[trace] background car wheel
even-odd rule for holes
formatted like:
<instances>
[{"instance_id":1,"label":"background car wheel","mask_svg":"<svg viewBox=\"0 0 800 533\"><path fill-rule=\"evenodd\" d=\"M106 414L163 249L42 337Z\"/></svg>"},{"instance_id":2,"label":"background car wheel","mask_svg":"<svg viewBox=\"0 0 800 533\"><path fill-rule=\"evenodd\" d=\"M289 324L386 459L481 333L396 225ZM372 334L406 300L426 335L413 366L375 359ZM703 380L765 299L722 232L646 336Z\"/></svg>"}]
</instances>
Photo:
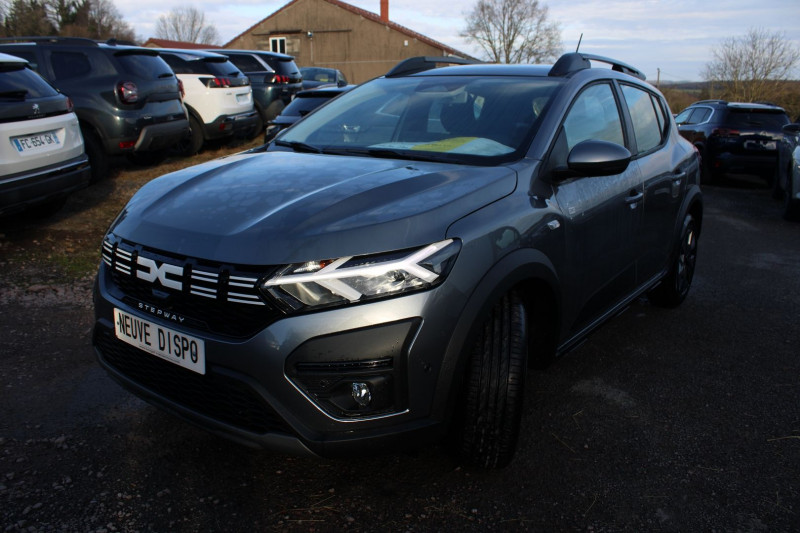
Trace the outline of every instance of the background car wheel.
<instances>
[{"instance_id":1,"label":"background car wheel","mask_svg":"<svg viewBox=\"0 0 800 533\"><path fill-rule=\"evenodd\" d=\"M682 225L676 256L666 277L648 295L649 300L656 305L664 307L674 307L683 302L689 291L692 282L696 264L697 252L697 242L698 234L695 221L691 214L687 214Z\"/></svg>"},{"instance_id":2,"label":"background car wheel","mask_svg":"<svg viewBox=\"0 0 800 533\"><path fill-rule=\"evenodd\" d=\"M784 194L783 218L788 221L796 222L800 222L800 200L792 197L791 190L792 190L791 183L788 183Z\"/></svg>"},{"instance_id":3,"label":"background car wheel","mask_svg":"<svg viewBox=\"0 0 800 533\"><path fill-rule=\"evenodd\" d=\"M460 440L460 456L466 463L487 468L502 468L512 460L515 451L521 418L525 375L527 369L528 339L525 308L519 295L512 291L504 296L493 308L489 317L481 327L471 353L467 371Z\"/></svg>"},{"instance_id":4,"label":"background car wheel","mask_svg":"<svg viewBox=\"0 0 800 533\"><path fill-rule=\"evenodd\" d=\"M203 145L204 139L202 125L199 120L192 116L189 117L190 130L189 135L186 137L176 145L176 151L183 156L191 156L197 154Z\"/></svg>"},{"instance_id":5,"label":"background car wheel","mask_svg":"<svg viewBox=\"0 0 800 533\"><path fill-rule=\"evenodd\" d=\"M108 176L109 168L109 157L104 148L100 140L94 132L84 128L81 128L82 135L84 140L84 147L91 166L91 183L96 183L104 179Z\"/></svg>"}]
</instances>

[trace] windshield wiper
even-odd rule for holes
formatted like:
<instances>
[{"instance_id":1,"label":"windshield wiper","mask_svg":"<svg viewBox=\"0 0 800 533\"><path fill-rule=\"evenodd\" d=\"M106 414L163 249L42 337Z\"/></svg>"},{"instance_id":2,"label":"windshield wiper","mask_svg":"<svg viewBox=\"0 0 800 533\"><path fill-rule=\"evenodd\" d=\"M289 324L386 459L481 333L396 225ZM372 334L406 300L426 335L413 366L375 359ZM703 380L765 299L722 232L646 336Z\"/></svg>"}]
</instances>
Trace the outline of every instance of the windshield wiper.
<instances>
[{"instance_id":1,"label":"windshield wiper","mask_svg":"<svg viewBox=\"0 0 800 533\"><path fill-rule=\"evenodd\" d=\"M353 149L343 150L343 152L358 155L366 155L372 157L381 158L437 162L443 162L443 159L447 159L447 154L437 153L434 155L421 151L397 150L385 148L368 148L366 149Z\"/></svg>"},{"instance_id":2,"label":"windshield wiper","mask_svg":"<svg viewBox=\"0 0 800 533\"><path fill-rule=\"evenodd\" d=\"M27 96L29 90L20 89L22 90L14 90L10 91L0 92L0 98L23 99Z\"/></svg>"},{"instance_id":3,"label":"windshield wiper","mask_svg":"<svg viewBox=\"0 0 800 533\"><path fill-rule=\"evenodd\" d=\"M295 152L318 153L323 153L322 149L312 145L303 142L295 141L290 141L276 140L275 144L279 146L283 146L292 148Z\"/></svg>"}]
</instances>

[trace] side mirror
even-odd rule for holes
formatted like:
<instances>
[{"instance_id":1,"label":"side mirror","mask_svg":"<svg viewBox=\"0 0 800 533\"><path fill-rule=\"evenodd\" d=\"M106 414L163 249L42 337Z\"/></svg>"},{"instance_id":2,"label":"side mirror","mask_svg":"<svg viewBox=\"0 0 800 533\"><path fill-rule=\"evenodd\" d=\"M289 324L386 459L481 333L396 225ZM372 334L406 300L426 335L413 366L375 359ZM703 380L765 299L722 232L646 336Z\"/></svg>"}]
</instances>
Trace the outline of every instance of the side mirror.
<instances>
[{"instance_id":1,"label":"side mirror","mask_svg":"<svg viewBox=\"0 0 800 533\"><path fill-rule=\"evenodd\" d=\"M570 151L567 162L569 170L584 176L602 176L620 174L626 170L632 157L631 153L623 146L611 142L594 140L588 140L579 143Z\"/></svg>"},{"instance_id":2,"label":"side mirror","mask_svg":"<svg viewBox=\"0 0 800 533\"><path fill-rule=\"evenodd\" d=\"M792 123L788 124L785 124L782 128L783 133L790 135L796 135L800 134L800 123Z\"/></svg>"}]
</instances>

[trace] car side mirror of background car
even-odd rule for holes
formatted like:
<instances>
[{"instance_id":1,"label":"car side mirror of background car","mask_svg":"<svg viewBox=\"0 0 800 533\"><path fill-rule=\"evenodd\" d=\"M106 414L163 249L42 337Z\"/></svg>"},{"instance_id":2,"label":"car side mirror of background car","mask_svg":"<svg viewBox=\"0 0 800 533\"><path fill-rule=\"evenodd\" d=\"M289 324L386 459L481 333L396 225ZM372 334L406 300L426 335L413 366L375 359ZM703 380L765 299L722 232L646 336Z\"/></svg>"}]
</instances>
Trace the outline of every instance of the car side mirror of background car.
<instances>
[{"instance_id":1,"label":"car side mirror of background car","mask_svg":"<svg viewBox=\"0 0 800 533\"><path fill-rule=\"evenodd\" d=\"M800 134L800 123L792 123L782 126L782 130L785 134L792 135L796 135Z\"/></svg>"},{"instance_id":2,"label":"car side mirror of background car","mask_svg":"<svg viewBox=\"0 0 800 533\"><path fill-rule=\"evenodd\" d=\"M602 176L619 174L625 171L628 166L632 156L626 148L618 144L606 141L588 140L579 143L573 147L569 154L567 164L569 170L579 175L588 176Z\"/></svg>"}]
</instances>

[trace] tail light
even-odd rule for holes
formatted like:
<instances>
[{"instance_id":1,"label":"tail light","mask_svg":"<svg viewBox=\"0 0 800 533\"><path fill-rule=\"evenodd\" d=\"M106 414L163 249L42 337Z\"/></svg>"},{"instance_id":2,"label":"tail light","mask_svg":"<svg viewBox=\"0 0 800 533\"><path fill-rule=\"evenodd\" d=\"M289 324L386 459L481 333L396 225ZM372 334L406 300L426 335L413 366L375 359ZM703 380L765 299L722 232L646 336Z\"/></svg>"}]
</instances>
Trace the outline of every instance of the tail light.
<instances>
[{"instance_id":1,"label":"tail light","mask_svg":"<svg viewBox=\"0 0 800 533\"><path fill-rule=\"evenodd\" d=\"M291 81L288 75L274 74L271 80L271 83L278 84L287 84Z\"/></svg>"},{"instance_id":2,"label":"tail light","mask_svg":"<svg viewBox=\"0 0 800 533\"><path fill-rule=\"evenodd\" d=\"M740 134L739 130L728 128L714 128L711 133L713 135L717 135L721 137L738 137Z\"/></svg>"},{"instance_id":3,"label":"tail light","mask_svg":"<svg viewBox=\"0 0 800 533\"><path fill-rule=\"evenodd\" d=\"M185 91L184 86L182 80L178 79L178 87L180 95L181 100L183 100L185 97Z\"/></svg>"},{"instance_id":4,"label":"tail light","mask_svg":"<svg viewBox=\"0 0 800 533\"><path fill-rule=\"evenodd\" d=\"M213 77L215 78L200 78L200 80L206 87L211 88L227 88L231 87L231 80L228 78Z\"/></svg>"},{"instance_id":5,"label":"tail light","mask_svg":"<svg viewBox=\"0 0 800 533\"><path fill-rule=\"evenodd\" d=\"M130 104L134 103L138 101L138 88L134 82L119 82L117 85L117 91L118 97L120 101L126 104Z\"/></svg>"},{"instance_id":6,"label":"tail light","mask_svg":"<svg viewBox=\"0 0 800 533\"><path fill-rule=\"evenodd\" d=\"M74 110L74 106L73 102L70 97L67 97L67 112L73 112Z\"/></svg>"}]
</instances>

